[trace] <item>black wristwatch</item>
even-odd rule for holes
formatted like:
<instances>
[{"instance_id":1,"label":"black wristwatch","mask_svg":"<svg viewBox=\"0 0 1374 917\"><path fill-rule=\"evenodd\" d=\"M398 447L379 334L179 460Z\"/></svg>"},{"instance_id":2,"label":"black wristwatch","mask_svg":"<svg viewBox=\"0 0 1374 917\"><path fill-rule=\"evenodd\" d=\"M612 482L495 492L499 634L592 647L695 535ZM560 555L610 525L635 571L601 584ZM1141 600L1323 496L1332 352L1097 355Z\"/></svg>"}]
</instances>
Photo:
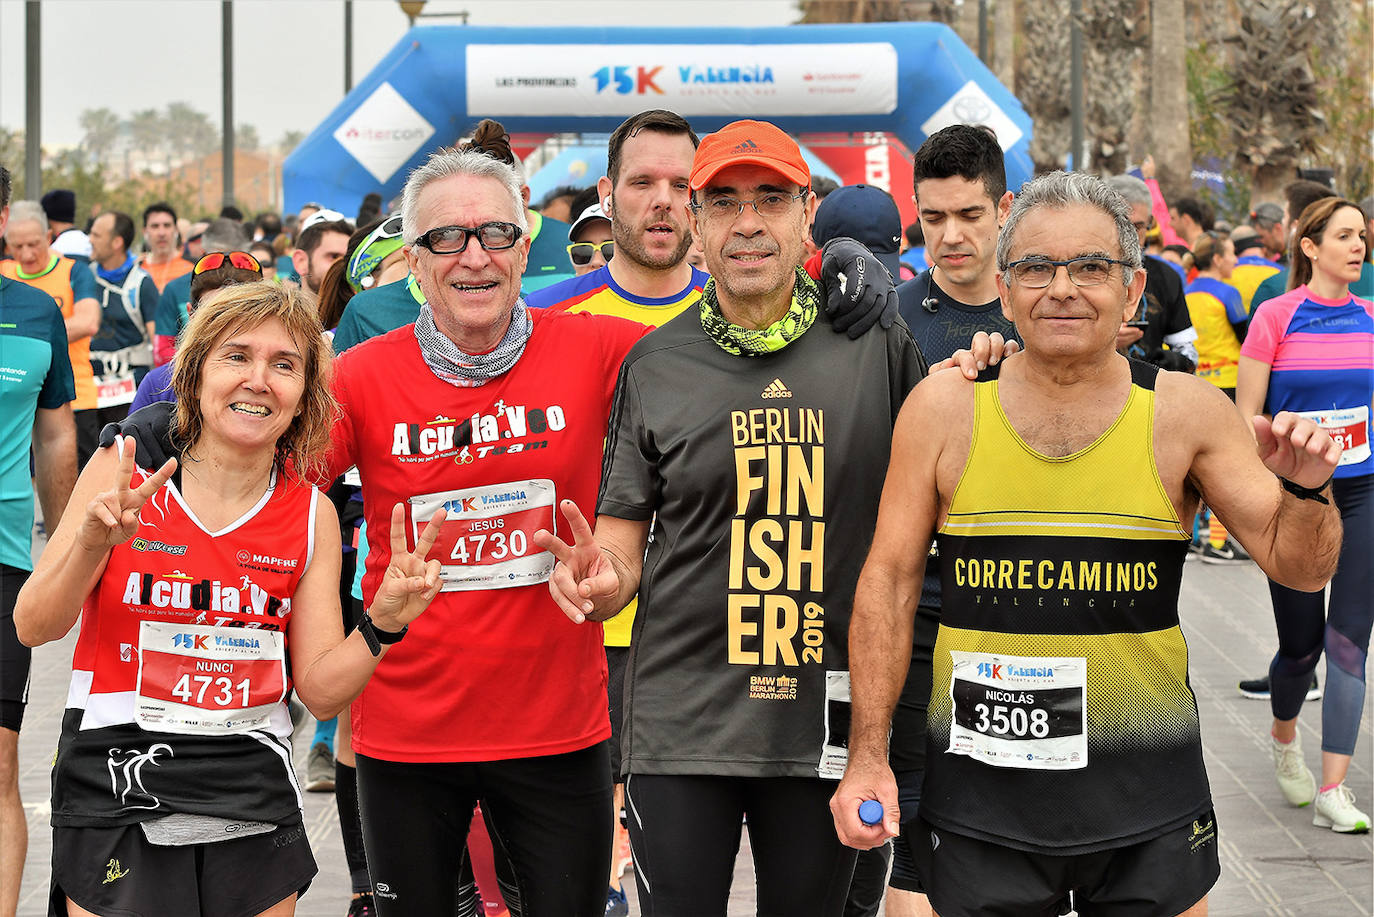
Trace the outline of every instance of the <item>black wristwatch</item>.
<instances>
[{"instance_id":1,"label":"black wristwatch","mask_svg":"<svg viewBox=\"0 0 1374 917\"><path fill-rule=\"evenodd\" d=\"M368 611L364 610L361 620L357 626L358 630L362 635L373 657L380 656L383 645L397 644L408 632L408 625L404 627L398 632L391 632L377 629Z\"/></svg>"},{"instance_id":2,"label":"black wristwatch","mask_svg":"<svg viewBox=\"0 0 1374 917\"><path fill-rule=\"evenodd\" d=\"M1330 505L1328 499L1321 493L1332 483L1330 478L1317 488L1307 488L1297 484L1285 478L1279 477L1281 487L1299 499L1315 501L1323 505Z\"/></svg>"}]
</instances>

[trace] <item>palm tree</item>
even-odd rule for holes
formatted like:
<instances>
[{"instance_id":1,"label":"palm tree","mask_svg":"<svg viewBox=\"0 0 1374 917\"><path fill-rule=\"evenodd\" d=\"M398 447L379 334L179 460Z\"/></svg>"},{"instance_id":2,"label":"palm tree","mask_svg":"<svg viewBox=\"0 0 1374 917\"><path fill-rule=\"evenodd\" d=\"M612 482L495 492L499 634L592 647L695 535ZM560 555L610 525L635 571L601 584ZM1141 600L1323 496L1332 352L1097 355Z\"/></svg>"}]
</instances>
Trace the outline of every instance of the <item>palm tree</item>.
<instances>
[{"instance_id":1,"label":"palm tree","mask_svg":"<svg viewBox=\"0 0 1374 917\"><path fill-rule=\"evenodd\" d=\"M79 116L79 123L84 133L81 145L95 162L104 162L119 137L121 122L119 118L111 109L103 108L84 109Z\"/></svg>"},{"instance_id":2,"label":"palm tree","mask_svg":"<svg viewBox=\"0 0 1374 917\"><path fill-rule=\"evenodd\" d=\"M134 112L130 122L133 146L144 154L145 158L151 158L153 153L167 150L169 146L167 142L167 126L163 115L156 109L147 109Z\"/></svg>"}]
</instances>

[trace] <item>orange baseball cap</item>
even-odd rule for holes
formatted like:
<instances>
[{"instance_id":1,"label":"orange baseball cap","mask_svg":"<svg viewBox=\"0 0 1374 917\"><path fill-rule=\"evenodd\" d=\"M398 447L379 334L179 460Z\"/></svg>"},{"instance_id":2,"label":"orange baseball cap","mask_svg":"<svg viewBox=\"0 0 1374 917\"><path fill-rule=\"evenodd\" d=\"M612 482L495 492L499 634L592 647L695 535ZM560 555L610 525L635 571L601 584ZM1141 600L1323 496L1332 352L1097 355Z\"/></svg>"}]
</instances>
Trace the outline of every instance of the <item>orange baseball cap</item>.
<instances>
[{"instance_id":1,"label":"orange baseball cap","mask_svg":"<svg viewBox=\"0 0 1374 917\"><path fill-rule=\"evenodd\" d=\"M756 164L775 170L804 189L810 186L810 172L797 144L791 137L771 123L751 120L742 120L731 123L702 139L695 156L689 181L691 190L698 190L723 169L736 164L747 163Z\"/></svg>"}]
</instances>

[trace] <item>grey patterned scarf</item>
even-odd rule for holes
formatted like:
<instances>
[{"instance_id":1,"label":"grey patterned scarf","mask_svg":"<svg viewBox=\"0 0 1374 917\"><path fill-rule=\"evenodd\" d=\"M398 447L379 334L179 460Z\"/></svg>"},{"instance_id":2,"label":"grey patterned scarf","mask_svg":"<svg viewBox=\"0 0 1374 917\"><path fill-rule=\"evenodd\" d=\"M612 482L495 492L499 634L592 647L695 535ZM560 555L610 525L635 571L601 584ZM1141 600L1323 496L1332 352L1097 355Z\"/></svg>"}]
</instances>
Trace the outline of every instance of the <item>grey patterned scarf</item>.
<instances>
[{"instance_id":1,"label":"grey patterned scarf","mask_svg":"<svg viewBox=\"0 0 1374 917\"><path fill-rule=\"evenodd\" d=\"M478 355L466 354L450 339L437 329L430 304L424 303L414 326L423 359L438 378L457 387L477 387L510 370L521 356L532 331L532 320L523 299L519 297L512 312L510 324L504 338L492 352Z\"/></svg>"}]
</instances>

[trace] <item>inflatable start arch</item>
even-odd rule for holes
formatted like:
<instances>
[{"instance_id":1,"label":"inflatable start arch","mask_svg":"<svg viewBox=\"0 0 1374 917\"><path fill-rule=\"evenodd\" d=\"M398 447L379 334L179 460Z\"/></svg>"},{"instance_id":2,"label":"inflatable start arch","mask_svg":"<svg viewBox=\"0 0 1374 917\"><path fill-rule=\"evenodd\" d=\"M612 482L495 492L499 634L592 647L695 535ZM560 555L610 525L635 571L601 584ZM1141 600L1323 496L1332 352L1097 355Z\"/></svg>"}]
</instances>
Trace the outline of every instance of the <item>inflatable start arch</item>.
<instances>
[{"instance_id":1,"label":"inflatable start arch","mask_svg":"<svg viewBox=\"0 0 1374 917\"><path fill-rule=\"evenodd\" d=\"M1032 123L1017 100L947 26L927 22L751 28L500 28L451 25L414 27L284 162L285 208L290 211L313 199L350 213L368 192L380 191L386 200L399 192L410 169L434 149L464 136L483 117L497 118L512 132L610 132L627 116L651 107L682 113L702 135L740 118L768 119L793 134L886 132L915 150L929 134L952 123L983 123L994 130L1005 152L1009 187L1016 188L1033 174L1028 149Z\"/></svg>"}]
</instances>

